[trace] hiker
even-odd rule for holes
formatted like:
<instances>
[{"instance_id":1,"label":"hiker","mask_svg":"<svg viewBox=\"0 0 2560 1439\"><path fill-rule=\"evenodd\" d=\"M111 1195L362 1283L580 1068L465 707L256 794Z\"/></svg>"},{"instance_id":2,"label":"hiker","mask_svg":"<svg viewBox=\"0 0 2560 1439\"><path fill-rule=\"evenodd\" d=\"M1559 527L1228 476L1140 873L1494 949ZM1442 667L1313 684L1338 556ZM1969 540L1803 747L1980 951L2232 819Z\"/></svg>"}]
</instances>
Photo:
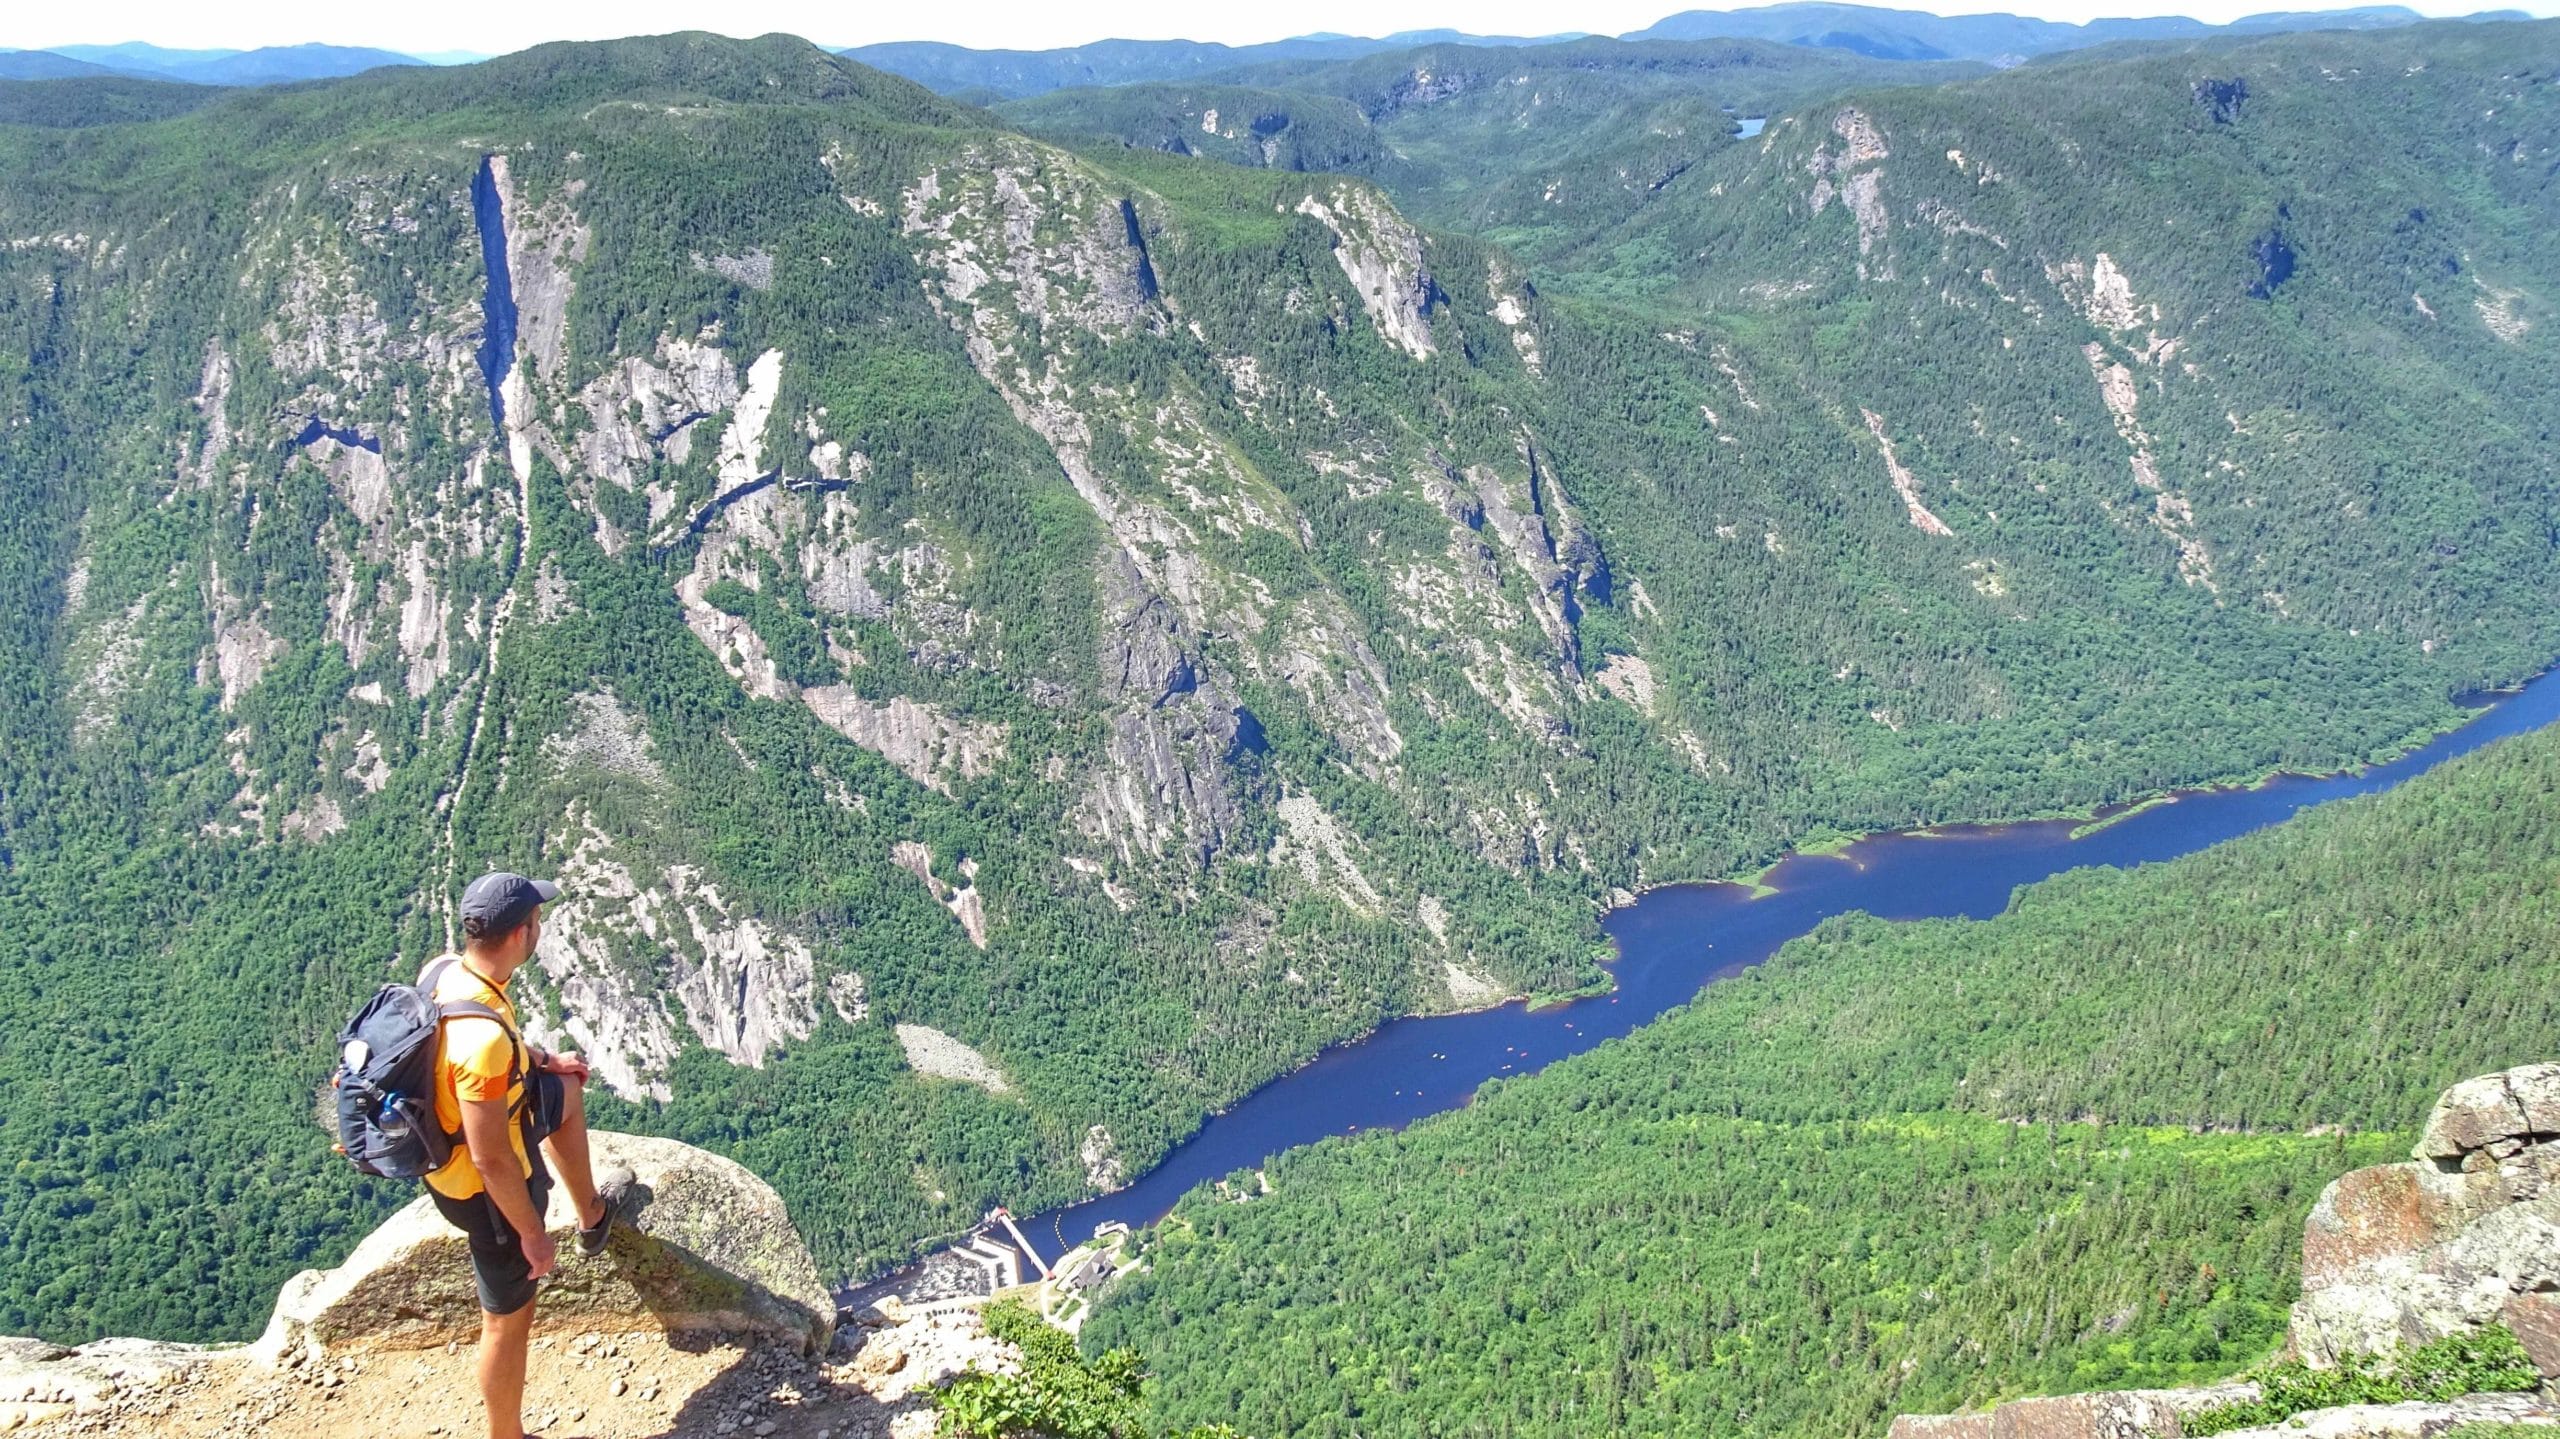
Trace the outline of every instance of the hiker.
<instances>
[{"instance_id":1,"label":"hiker","mask_svg":"<svg viewBox=\"0 0 2560 1439\"><path fill-rule=\"evenodd\" d=\"M425 1177L438 1211L467 1236L482 1315L477 1371L491 1439L524 1439L521 1410L536 1291L556 1265L555 1245L543 1219L555 1173L577 1208L579 1251L590 1257L603 1253L615 1211L593 1180L582 1094L590 1067L573 1052L548 1053L524 1041L506 987L533 955L541 933L541 908L560 894L555 885L504 872L481 876L465 890L460 908L465 948L429 964L418 987L446 1010L433 1083L435 1116L444 1131L462 1136L447 1162Z\"/></svg>"}]
</instances>

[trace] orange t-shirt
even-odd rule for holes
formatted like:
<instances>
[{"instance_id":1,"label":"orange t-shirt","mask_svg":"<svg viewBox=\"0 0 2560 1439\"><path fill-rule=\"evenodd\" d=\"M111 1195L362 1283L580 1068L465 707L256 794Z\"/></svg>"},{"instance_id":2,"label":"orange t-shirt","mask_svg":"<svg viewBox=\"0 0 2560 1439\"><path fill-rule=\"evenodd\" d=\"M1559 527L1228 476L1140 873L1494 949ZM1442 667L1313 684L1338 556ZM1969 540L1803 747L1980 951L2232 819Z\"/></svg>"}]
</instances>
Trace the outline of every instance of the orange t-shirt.
<instances>
[{"instance_id":1,"label":"orange t-shirt","mask_svg":"<svg viewBox=\"0 0 2560 1439\"><path fill-rule=\"evenodd\" d=\"M525 1148L523 1124L516 1122L523 1109L529 1056L524 1054L517 1035L517 1013L506 993L457 960L445 967L430 997L442 1004L474 1000L508 1017L505 1026L478 1016L459 1016L443 1022L434 1097L436 1120L449 1134L461 1131L462 1102L504 1099L508 1107L510 1143L518 1170L529 1178L533 1171ZM426 1184L450 1199L465 1199L483 1192L485 1185L480 1168L464 1144L457 1143L447 1164L426 1176Z\"/></svg>"}]
</instances>

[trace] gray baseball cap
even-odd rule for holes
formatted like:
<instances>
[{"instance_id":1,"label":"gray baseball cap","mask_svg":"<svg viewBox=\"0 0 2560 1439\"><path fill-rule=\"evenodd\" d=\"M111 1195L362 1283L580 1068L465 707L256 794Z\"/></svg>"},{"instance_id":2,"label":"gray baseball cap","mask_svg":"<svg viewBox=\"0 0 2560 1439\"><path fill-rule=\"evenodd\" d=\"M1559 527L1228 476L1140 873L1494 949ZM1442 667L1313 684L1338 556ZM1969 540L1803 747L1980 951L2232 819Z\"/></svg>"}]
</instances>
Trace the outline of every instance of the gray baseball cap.
<instances>
[{"instance_id":1,"label":"gray baseball cap","mask_svg":"<svg viewBox=\"0 0 2560 1439\"><path fill-rule=\"evenodd\" d=\"M508 934L530 916L535 908L556 899L561 892L557 885L508 872L496 872L481 876L467 887L460 902L460 917L466 924L486 934Z\"/></svg>"}]
</instances>

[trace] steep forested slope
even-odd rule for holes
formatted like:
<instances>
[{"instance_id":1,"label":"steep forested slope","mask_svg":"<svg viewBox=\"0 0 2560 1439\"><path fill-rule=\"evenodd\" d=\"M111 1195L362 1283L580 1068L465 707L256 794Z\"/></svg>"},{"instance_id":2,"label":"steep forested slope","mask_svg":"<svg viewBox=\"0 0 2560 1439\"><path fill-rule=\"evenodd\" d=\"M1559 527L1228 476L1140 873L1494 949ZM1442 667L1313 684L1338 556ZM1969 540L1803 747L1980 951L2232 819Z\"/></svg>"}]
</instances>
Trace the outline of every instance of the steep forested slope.
<instances>
[{"instance_id":1,"label":"steep forested slope","mask_svg":"<svg viewBox=\"0 0 2560 1439\"><path fill-rule=\"evenodd\" d=\"M2405 785L2164 866L2075 873L2022 890L2010 913L1985 922L1836 921L1633 1038L1483 1091L1472 1108L1394 1134L1325 1143L1271 1165L1272 1194L1242 1205L1195 1198L1160 1231L1152 1269L1112 1296L1087 1330L1087 1343L1137 1343L1156 1359L1169 1415L1264 1415L1271 1430L1307 1434L1874 1434L1895 1411L1952 1409L2003 1395L2217 1378L2257 1361L2280 1334L2297 1279L2299 1226L2321 1185L2350 1166L2395 1157L2448 1081L2551 1055L2560 1014L2549 941L2560 920L2560 733L2511 739Z\"/></svg>"},{"instance_id":2,"label":"steep forested slope","mask_svg":"<svg viewBox=\"0 0 2560 1439\"><path fill-rule=\"evenodd\" d=\"M363 992L448 942L451 896L484 864L559 874L569 886L529 985L542 1036L597 1056L609 1120L718 1145L774 1179L827 1264L855 1271L1004 1203L1043 1206L1142 1166L1211 1109L1384 1015L1592 981L1596 902L1613 888L1731 873L1808 834L2102 802L2181 782L2355 760L2455 717L2448 693L2540 665L2553 647L2549 404L2542 195L2521 182L2548 81L2516 102L2517 152L2443 154L2436 234L2497 287L2345 385L2290 387L2280 366L2361 312L2309 260L2269 303L2220 292L2234 207L2193 249L2102 234L2075 170L2032 171L2059 208L2007 283L2017 312L1959 307L1899 209L1858 277L1856 212L1900 193L1843 115L1869 113L1899 166L1898 96L1829 107L1697 166L1796 166L1730 208L1808 244L1799 281L1730 308L1676 256L1641 308L1542 294L1506 251L1416 226L1373 184L1116 148L1063 149L798 42L673 36L239 95L145 125L47 100L0 137L0 1189L0 1331L238 1334L288 1271L335 1255L394 1194L350 1185L306 1119L333 1025ZM2486 56L2430 39L2422 92L2469 107L2550 35L2536 27ZM2016 338L1946 350L1924 374L1868 362L1937 322L1934 307ZM2128 71L2187 114L2225 56ZM2338 217L2344 254L2400 224L2398 198ZM2176 220L2179 189L2139 167L2105 173Z\"/></svg>"}]
</instances>

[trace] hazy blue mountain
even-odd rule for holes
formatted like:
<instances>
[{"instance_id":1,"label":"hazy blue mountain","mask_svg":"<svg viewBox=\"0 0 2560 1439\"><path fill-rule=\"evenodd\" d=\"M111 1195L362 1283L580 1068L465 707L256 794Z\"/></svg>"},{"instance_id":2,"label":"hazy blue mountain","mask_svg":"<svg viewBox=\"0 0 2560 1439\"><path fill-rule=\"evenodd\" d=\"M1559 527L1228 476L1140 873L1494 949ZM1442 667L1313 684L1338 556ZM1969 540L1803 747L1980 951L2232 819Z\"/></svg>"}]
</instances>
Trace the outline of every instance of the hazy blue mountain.
<instances>
[{"instance_id":1,"label":"hazy blue mountain","mask_svg":"<svg viewBox=\"0 0 2560 1439\"><path fill-rule=\"evenodd\" d=\"M341 77L388 65L414 65L422 62L409 55L373 48L309 44L269 47L246 51L225 49L172 49L137 41L108 45L69 45L0 58L0 66L32 54L50 54L87 70L27 67L0 70L6 78L42 78L90 73L113 73L210 85L262 85Z\"/></svg>"},{"instance_id":2,"label":"hazy blue mountain","mask_svg":"<svg viewBox=\"0 0 2560 1439\"><path fill-rule=\"evenodd\" d=\"M410 66L422 63L407 55L373 48L306 44L294 46L264 48L197 64L174 67L164 72L170 78L206 84L233 85L260 85L343 77L386 66Z\"/></svg>"},{"instance_id":3,"label":"hazy blue mountain","mask_svg":"<svg viewBox=\"0 0 2560 1439\"><path fill-rule=\"evenodd\" d=\"M1242 47L1203 42L1111 40L1055 50L980 50L939 42L891 42L848 48L837 52L851 59L897 74L945 94L982 90L1008 100L1063 88L1191 77L1268 60L1307 58L1348 58L1389 48L1388 42L1350 38L1310 37Z\"/></svg>"},{"instance_id":4,"label":"hazy blue mountain","mask_svg":"<svg viewBox=\"0 0 2560 1439\"><path fill-rule=\"evenodd\" d=\"M1501 45L1546 44L1593 37L1595 32L1583 31L1564 31L1536 37L1500 37L1480 36L1449 28L1429 28L1395 32L1383 38L1386 43L1393 45L1416 45L1450 43Z\"/></svg>"},{"instance_id":5,"label":"hazy blue mountain","mask_svg":"<svg viewBox=\"0 0 2560 1439\"><path fill-rule=\"evenodd\" d=\"M2186 38L2210 34L2214 27L2183 17L2096 21L2085 27L2009 14L1949 16L1865 6L1818 3L1795 3L1727 11L1696 10L1672 15L1626 39L1752 38L1851 51L1881 59L2020 58L2114 40Z\"/></svg>"},{"instance_id":6,"label":"hazy blue mountain","mask_svg":"<svg viewBox=\"0 0 2560 1439\"><path fill-rule=\"evenodd\" d=\"M2305 30L2375 30L2410 24L2426 18L2401 6L2376 6L2333 11L2295 11L2269 12L2242 17L2226 27L2231 33L2263 34ZM2474 22L2529 21L2535 17L2522 10L2511 9L2481 12L2457 18Z\"/></svg>"},{"instance_id":7,"label":"hazy blue mountain","mask_svg":"<svg viewBox=\"0 0 2560 1439\"><path fill-rule=\"evenodd\" d=\"M48 51L0 51L0 80L38 80L87 76L104 76L116 73L106 67Z\"/></svg>"},{"instance_id":8,"label":"hazy blue mountain","mask_svg":"<svg viewBox=\"0 0 2560 1439\"><path fill-rule=\"evenodd\" d=\"M79 44L50 47L50 52L115 70L164 74L176 68L227 59L245 53L237 48L175 49L138 41L129 41L116 44Z\"/></svg>"},{"instance_id":9,"label":"hazy blue mountain","mask_svg":"<svg viewBox=\"0 0 2560 1439\"><path fill-rule=\"evenodd\" d=\"M1525 45L1579 37L1571 34L1530 39L1473 35L1438 28L1375 38L1314 34L1244 47L1184 40L1106 40L1072 48L1045 50L980 50L937 42L892 42L843 49L840 54L926 85L939 93L997 100L1022 98L1064 88L1186 79L1268 62L1344 60L1426 44Z\"/></svg>"},{"instance_id":10,"label":"hazy blue mountain","mask_svg":"<svg viewBox=\"0 0 2560 1439\"><path fill-rule=\"evenodd\" d=\"M1926 12L1829 3L1791 3L1745 9L1685 11L1624 37L1630 39L1752 38L1851 51L1874 58L1902 60L1957 59L2012 61L2115 41L2187 39L2221 33L2263 34L2314 29L2370 30L2417 23L2426 17L2404 6L2379 6L2330 11L2266 13L2218 26L2180 16L2098 20L2081 25L2008 14L1942 16ZM2480 19L2525 18L2518 12L2500 12Z\"/></svg>"},{"instance_id":11,"label":"hazy blue mountain","mask_svg":"<svg viewBox=\"0 0 2560 1439\"><path fill-rule=\"evenodd\" d=\"M1791 3L1745 9L1684 11L1620 38L1631 40L1753 39L1846 51L1883 60L1980 60L2010 63L2040 55L2117 41L2197 38L2224 32L2258 34L2314 29L2375 29L2415 23L2425 17L2403 6L2260 14L2221 27L2184 17L2100 20L2083 26L2007 14L1953 16L1848 4ZM1569 31L1535 38L1485 36L1430 28L1368 38L1320 32L1264 44L1239 46L1181 40L1110 40L1051 50L981 50L937 42L895 42L847 48L838 53L916 81L940 93L983 104L1026 98L1061 89L1237 76L1228 72L1286 62L1339 62L1427 45L1540 46L1592 38L1588 32ZM2522 19L2521 12L2502 11L2473 18ZM1246 83L1268 83L1267 74Z\"/></svg>"}]
</instances>

